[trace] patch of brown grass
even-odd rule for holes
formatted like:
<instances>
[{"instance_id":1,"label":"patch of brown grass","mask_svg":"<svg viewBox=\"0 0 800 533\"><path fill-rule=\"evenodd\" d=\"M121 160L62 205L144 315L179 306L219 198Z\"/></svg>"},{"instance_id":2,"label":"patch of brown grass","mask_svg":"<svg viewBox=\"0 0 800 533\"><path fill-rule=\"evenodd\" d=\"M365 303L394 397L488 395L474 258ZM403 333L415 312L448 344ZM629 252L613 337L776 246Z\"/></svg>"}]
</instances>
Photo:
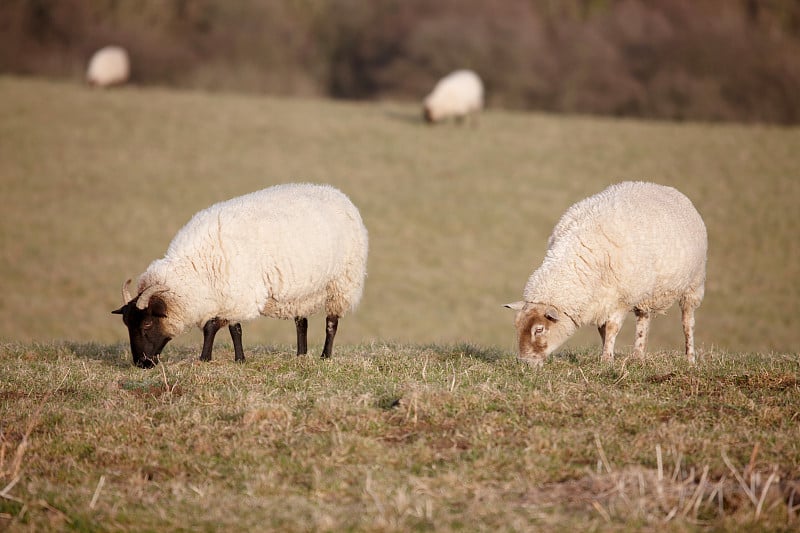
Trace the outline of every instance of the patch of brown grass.
<instances>
[{"instance_id":1,"label":"patch of brown grass","mask_svg":"<svg viewBox=\"0 0 800 533\"><path fill-rule=\"evenodd\" d=\"M529 490L522 497L525 504L561 508L581 513L593 510L607 523L622 519L630 523L667 524L675 520L694 525L710 526L726 515L738 515L744 523L757 524L762 514L769 514L777 507L786 506L789 520L796 521L797 480L782 480L776 469L763 472L749 472L747 479L736 473L713 478L707 466L698 471L693 468L685 474L678 465L673 473L637 467L629 467L619 471L592 473L578 479L546 484Z\"/></svg>"}]
</instances>

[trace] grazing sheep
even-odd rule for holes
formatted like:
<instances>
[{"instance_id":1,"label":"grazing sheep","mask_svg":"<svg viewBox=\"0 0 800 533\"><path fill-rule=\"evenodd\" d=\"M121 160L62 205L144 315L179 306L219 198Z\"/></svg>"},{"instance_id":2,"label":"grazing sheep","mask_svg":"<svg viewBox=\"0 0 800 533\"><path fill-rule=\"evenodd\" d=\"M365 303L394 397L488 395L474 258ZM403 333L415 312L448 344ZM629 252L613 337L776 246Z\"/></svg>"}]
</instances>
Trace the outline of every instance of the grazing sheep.
<instances>
[{"instance_id":1,"label":"grazing sheep","mask_svg":"<svg viewBox=\"0 0 800 533\"><path fill-rule=\"evenodd\" d=\"M476 73L470 70L458 70L443 78L436 84L432 92L424 99L423 114L425 120L430 123L434 123L453 117L462 119L473 113L480 111L483 107L484 90L482 82Z\"/></svg>"},{"instance_id":2,"label":"grazing sheep","mask_svg":"<svg viewBox=\"0 0 800 533\"><path fill-rule=\"evenodd\" d=\"M123 286L123 306L112 313L122 314L129 333L134 364L144 368L157 364L159 355L168 341L193 324L201 328L205 336L200 360L210 361L214 335L227 324L233 341L236 361L244 361L241 339L241 322L261 315L295 320L298 355L307 353L307 317L323 309L327 312L325 344L321 356L330 358L339 318L357 306L362 295L366 269L368 237L359 212L346 195L331 186L307 184L286 184L272 187L213 205L197 213L174 237L164 258L153 261L139 279L137 296L132 299L128 291L129 279Z\"/></svg>"},{"instance_id":3,"label":"grazing sheep","mask_svg":"<svg viewBox=\"0 0 800 533\"><path fill-rule=\"evenodd\" d=\"M118 46L107 46L94 53L89 63L87 71L87 82L91 85L101 87L107 87L123 84L127 82L130 74L130 63L128 54L126 50Z\"/></svg>"},{"instance_id":4,"label":"grazing sheep","mask_svg":"<svg viewBox=\"0 0 800 533\"><path fill-rule=\"evenodd\" d=\"M707 234L703 220L689 199L674 188L643 182L622 182L575 204L567 210L553 230L543 263L530 277L524 289L524 300L505 306L517 311L515 322L517 328L520 358L538 365L581 326L595 323L603 341L602 360L613 361L615 340L627 312L633 310L637 319L635 336L634 355L641 358L645 351L651 313L664 313L677 299L681 308L686 356L694 362L694 310L702 302L706 272Z\"/></svg>"}]
</instances>

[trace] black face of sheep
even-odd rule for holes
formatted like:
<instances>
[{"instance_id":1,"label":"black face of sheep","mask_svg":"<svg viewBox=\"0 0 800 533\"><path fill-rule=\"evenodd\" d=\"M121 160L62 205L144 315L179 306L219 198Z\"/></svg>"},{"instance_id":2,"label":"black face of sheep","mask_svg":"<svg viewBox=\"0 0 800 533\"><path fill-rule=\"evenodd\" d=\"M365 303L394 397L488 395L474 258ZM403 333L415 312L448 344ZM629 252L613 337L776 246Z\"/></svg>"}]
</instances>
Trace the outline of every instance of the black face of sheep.
<instances>
[{"instance_id":1,"label":"black face of sheep","mask_svg":"<svg viewBox=\"0 0 800 533\"><path fill-rule=\"evenodd\" d=\"M134 364L141 368L150 368L158 364L160 354L164 347L171 338L162 332L162 321L166 316L166 305L159 297L152 297L146 309L139 309L136 304L138 296L120 308L111 312L115 314L121 314L124 322L128 328Z\"/></svg>"}]
</instances>

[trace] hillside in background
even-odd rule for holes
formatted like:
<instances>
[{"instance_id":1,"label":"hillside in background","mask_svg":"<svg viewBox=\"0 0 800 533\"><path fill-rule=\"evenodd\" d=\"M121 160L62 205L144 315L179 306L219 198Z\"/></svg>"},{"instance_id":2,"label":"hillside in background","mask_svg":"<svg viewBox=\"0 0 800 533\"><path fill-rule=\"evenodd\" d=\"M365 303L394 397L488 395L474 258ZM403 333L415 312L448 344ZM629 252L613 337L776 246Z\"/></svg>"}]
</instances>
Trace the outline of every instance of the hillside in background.
<instances>
[{"instance_id":1,"label":"hillside in background","mask_svg":"<svg viewBox=\"0 0 800 533\"><path fill-rule=\"evenodd\" d=\"M358 0L239 0L235 2L208 0L119 1L107 0L6 0L0 4L0 72L81 79L92 51L109 43L124 45L132 54L134 80L137 84L360 99L388 98L418 101L444 73L464 66L478 71L487 84L489 105L495 107L687 120L739 121L790 124L800 122L800 2L787 0L507 0L382 0L368 3Z\"/></svg>"},{"instance_id":2,"label":"hillside in background","mask_svg":"<svg viewBox=\"0 0 800 533\"><path fill-rule=\"evenodd\" d=\"M501 305L519 299L528 276L542 260L548 236L562 213L573 203L623 179L642 179L673 186L688 195L704 218L710 238L706 297L697 314L697 342L703 354L722 348L740 351L794 350L800 343L800 264L798 199L800 195L800 129L759 126L682 124L490 110L473 126L426 127L413 104L343 102L133 87L97 92L79 84L0 77L0 177L7 200L0 215L0 340L124 341L128 336L120 318L109 313L121 304L120 288L125 278L138 276L152 260L162 256L175 233L197 211L219 201L279 183L301 181L330 183L347 193L360 210L370 236L368 275L362 306L339 323L339 344L394 340L413 343L464 342L514 351L513 315ZM294 326L286 321L262 319L245 324L245 345L294 343ZM653 348L683 346L678 311L654 319L650 337ZM586 326L571 346L598 346L597 330ZM321 343L325 321L315 316L309 328L309 343ZM630 317L618 345L621 352L629 351L633 321ZM191 331L177 340L197 346L201 334Z\"/></svg>"}]
</instances>

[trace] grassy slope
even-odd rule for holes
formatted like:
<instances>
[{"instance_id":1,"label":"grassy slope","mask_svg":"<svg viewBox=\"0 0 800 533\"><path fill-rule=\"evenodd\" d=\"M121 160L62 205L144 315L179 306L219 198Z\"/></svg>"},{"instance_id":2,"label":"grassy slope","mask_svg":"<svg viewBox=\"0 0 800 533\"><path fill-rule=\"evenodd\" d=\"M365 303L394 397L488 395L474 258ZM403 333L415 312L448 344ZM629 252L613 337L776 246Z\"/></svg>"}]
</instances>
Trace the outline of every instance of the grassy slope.
<instances>
[{"instance_id":1,"label":"grassy slope","mask_svg":"<svg viewBox=\"0 0 800 533\"><path fill-rule=\"evenodd\" d=\"M0 77L0 180L7 200L0 214L0 340L0 415L0 527L100 529L236 527L298 530L559 527L594 528L730 526L745 520L776 529L798 524L785 505L800 477L797 329L792 322L798 311L798 129L666 124L486 112L478 128L423 128L410 106L289 100L135 89L98 93L68 85ZM122 325L107 312L119 304L118 285L163 253L173 233L198 209L218 200L273 183L298 180L328 181L347 191L361 208L371 235L370 276L362 308L341 323L337 355L329 362L291 356L292 326L264 319L245 326L247 365L233 365L230 348L221 345L212 364L194 364L200 334L187 334L167 351L167 363L147 373L129 366ZM704 358L691 369L673 349L681 345L675 312L655 323L654 345L670 346L642 363L599 364L594 332L582 334L571 345L594 343L590 349L571 349L539 371L520 366L510 355L513 328L499 304L518 298L525 279L541 258L549 230L566 206L618 179L642 177L674 185L691 196L708 223L711 246L707 297L697 321ZM315 320L311 338L319 344L322 326Z\"/></svg>"},{"instance_id":2,"label":"grassy slope","mask_svg":"<svg viewBox=\"0 0 800 533\"><path fill-rule=\"evenodd\" d=\"M469 342L513 348L512 315L500 305L519 298L527 276L542 259L547 236L562 212L572 203L621 179L648 179L679 187L694 201L708 223L710 246L707 296L698 316L698 342L708 348L785 351L796 349L800 335L795 319L800 309L800 215L796 206L800 195L800 130L728 125L671 124L534 114L485 113L478 127L424 127L417 119L418 109L406 105L338 103L130 88L102 93L67 84L0 77L0 180L6 200L0 215L0 339L38 340L115 341L126 338L121 322L107 313L120 304L119 285L162 255L175 232L196 211L216 201L276 183L301 180L329 182L345 190L360 207L371 236L369 275L363 306L340 324L341 341ZM246 345L291 342L294 327L282 321L259 320L245 326ZM653 346L680 347L677 311L654 323ZM596 332L586 330L572 345L597 344ZM321 343L323 324L313 321L311 342ZM197 345L200 337L196 330L181 340ZM627 350L633 321L629 320L622 347Z\"/></svg>"}]
</instances>

